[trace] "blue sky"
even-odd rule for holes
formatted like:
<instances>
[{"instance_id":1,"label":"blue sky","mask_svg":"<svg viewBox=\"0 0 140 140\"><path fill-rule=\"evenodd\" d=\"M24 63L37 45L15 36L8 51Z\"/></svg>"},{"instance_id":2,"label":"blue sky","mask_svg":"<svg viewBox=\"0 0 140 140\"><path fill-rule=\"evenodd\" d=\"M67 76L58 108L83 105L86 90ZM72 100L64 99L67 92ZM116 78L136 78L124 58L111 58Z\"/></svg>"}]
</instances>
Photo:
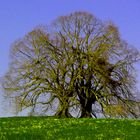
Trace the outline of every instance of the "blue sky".
<instances>
[{"instance_id":1,"label":"blue sky","mask_svg":"<svg viewBox=\"0 0 140 140\"><path fill-rule=\"evenodd\" d=\"M19 38L23 37L26 33L30 31L35 27L40 24L49 24L53 20L59 16L68 14L75 11L85 11L89 12L93 14L98 18L105 21L110 20L116 24L119 29L122 38L126 40L130 44L134 45L138 49L140 50L140 0L0 0L0 78L4 75L8 68L9 56L9 52L10 46L13 42ZM138 72L138 85L140 88L140 66L137 66ZM0 115L4 114L1 105L0 107ZM2 97L0 94L0 105L2 102Z\"/></svg>"}]
</instances>

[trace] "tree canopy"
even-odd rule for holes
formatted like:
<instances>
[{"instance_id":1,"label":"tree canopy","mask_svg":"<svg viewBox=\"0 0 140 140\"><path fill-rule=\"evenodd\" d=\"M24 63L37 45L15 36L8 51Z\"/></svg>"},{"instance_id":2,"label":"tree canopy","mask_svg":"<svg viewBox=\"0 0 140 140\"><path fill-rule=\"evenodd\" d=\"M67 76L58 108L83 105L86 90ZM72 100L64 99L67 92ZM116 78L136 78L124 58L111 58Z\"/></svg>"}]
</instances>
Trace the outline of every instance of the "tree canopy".
<instances>
[{"instance_id":1,"label":"tree canopy","mask_svg":"<svg viewBox=\"0 0 140 140\"><path fill-rule=\"evenodd\" d=\"M10 55L11 60L8 71L3 78L2 84L7 97L13 97L19 112L25 108L31 108L31 113L38 112L41 114L58 116L59 117L98 117L100 113L106 117L114 116L117 117L138 117L138 101L135 95L137 91L135 86L136 82L136 78L134 64L139 60L140 56L138 51L123 40L121 38L118 29L113 23L101 21L91 14L84 12L76 12L66 16L62 16L52 22L51 26L40 26L31 31L21 39L18 40L13 43L11 48Z\"/></svg>"}]
</instances>

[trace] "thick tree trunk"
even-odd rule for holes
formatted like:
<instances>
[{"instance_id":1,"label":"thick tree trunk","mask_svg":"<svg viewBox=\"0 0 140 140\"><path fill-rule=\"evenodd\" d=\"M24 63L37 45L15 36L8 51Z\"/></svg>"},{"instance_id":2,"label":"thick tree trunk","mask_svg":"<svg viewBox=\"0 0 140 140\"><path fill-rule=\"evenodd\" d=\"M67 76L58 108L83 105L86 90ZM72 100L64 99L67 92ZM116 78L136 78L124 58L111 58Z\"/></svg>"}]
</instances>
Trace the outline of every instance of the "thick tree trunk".
<instances>
[{"instance_id":1,"label":"thick tree trunk","mask_svg":"<svg viewBox=\"0 0 140 140\"><path fill-rule=\"evenodd\" d=\"M81 114L80 118L91 118L93 116L91 115L92 109L92 102L88 101L86 105L84 101L84 105L82 102L81 105Z\"/></svg>"},{"instance_id":2,"label":"thick tree trunk","mask_svg":"<svg viewBox=\"0 0 140 140\"><path fill-rule=\"evenodd\" d=\"M81 106L81 116L79 117L84 118L91 118L92 116L92 104L95 103L96 99L93 95L92 97L88 98L81 98L80 102Z\"/></svg>"},{"instance_id":3,"label":"thick tree trunk","mask_svg":"<svg viewBox=\"0 0 140 140\"><path fill-rule=\"evenodd\" d=\"M55 116L59 117L60 118L71 118L72 116L69 112L69 107L68 100L64 101L66 102L61 102L61 106L60 104L61 108L61 110L56 113Z\"/></svg>"}]
</instances>

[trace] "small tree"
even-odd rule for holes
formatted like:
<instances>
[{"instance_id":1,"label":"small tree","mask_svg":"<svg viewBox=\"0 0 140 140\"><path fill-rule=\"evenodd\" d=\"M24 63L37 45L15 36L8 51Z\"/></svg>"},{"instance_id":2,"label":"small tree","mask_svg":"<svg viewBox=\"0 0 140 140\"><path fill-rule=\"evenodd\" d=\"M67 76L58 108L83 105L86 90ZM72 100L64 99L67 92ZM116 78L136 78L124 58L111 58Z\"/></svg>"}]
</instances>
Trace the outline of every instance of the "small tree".
<instances>
[{"instance_id":1,"label":"small tree","mask_svg":"<svg viewBox=\"0 0 140 140\"><path fill-rule=\"evenodd\" d=\"M118 112L116 109L115 115L122 117L138 117L133 104L137 104L137 100L133 97L136 91L134 69L133 64L139 60L139 55L138 51L131 47L124 41L120 37L118 30L112 23L104 23L96 18L92 15L84 12L76 12L66 16L60 17L52 23L51 27L47 30L41 27L37 28L28 34L22 39L17 41L12 45L11 52L11 61L9 70L3 79L3 87L9 98L11 95L15 100L18 106L17 107L21 110L25 107L32 107L32 112L39 110L44 113L55 115L61 117L72 117L71 113L74 109L78 111L78 117L97 117L93 107L97 102L100 109L101 113L105 115L109 113L110 117L115 113L106 108L111 106L115 106L119 107Z\"/></svg>"}]
</instances>

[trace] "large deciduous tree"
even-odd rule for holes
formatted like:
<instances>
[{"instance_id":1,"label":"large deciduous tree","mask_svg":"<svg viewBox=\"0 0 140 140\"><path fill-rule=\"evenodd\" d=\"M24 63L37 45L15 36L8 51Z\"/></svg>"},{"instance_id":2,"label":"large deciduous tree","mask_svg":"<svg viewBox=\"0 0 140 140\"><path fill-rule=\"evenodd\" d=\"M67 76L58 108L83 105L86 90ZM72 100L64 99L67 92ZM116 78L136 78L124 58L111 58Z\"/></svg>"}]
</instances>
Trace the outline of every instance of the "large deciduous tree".
<instances>
[{"instance_id":1,"label":"large deciduous tree","mask_svg":"<svg viewBox=\"0 0 140 140\"><path fill-rule=\"evenodd\" d=\"M76 12L66 16L58 17L47 29L43 27L38 27L21 39L13 43L10 54L11 56L11 60L9 70L5 76L4 76L2 84L5 92L8 97L13 97L19 110L20 111L25 108L31 107L33 112L39 111L40 113L49 115L50 114L61 117L72 117L75 115L72 115L75 109L77 117L98 117L97 110L106 117L110 116L121 117L138 117L136 110L138 101L135 95L136 91L135 82L136 84L135 76L134 65L139 59L139 52L135 49L131 47L124 41L120 37L119 32L116 26L110 22L102 22L91 14L84 12Z\"/></svg>"}]
</instances>

